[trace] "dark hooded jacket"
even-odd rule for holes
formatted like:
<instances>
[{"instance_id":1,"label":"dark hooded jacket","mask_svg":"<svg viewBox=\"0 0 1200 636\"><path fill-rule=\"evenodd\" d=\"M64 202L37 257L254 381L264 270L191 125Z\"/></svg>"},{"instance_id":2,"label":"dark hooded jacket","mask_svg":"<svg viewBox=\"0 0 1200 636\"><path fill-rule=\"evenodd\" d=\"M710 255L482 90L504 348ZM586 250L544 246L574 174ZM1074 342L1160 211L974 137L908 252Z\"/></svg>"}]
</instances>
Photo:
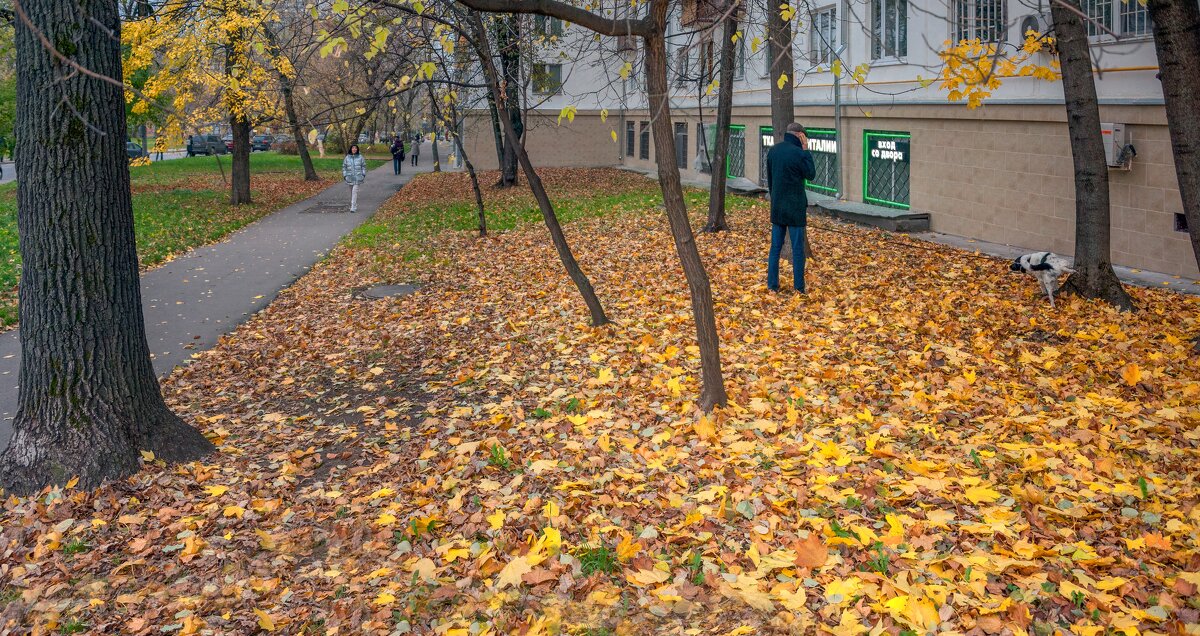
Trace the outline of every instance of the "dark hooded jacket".
<instances>
[{"instance_id":1,"label":"dark hooded jacket","mask_svg":"<svg viewBox=\"0 0 1200 636\"><path fill-rule=\"evenodd\" d=\"M793 134L785 134L782 141L774 145L768 152L766 171L771 204L770 217L772 224L788 226L806 226L808 201L805 186L806 180L815 178L815 165L811 153L803 148L799 140Z\"/></svg>"}]
</instances>

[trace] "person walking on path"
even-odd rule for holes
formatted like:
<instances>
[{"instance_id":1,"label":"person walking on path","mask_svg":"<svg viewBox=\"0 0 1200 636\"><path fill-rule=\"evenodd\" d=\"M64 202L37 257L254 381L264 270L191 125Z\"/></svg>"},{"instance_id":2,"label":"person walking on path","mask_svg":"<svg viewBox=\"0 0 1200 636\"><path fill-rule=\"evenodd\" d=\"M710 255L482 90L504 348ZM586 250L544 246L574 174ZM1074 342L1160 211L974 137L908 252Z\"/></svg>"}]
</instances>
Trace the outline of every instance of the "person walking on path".
<instances>
[{"instance_id":1,"label":"person walking on path","mask_svg":"<svg viewBox=\"0 0 1200 636\"><path fill-rule=\"evenodd\" d=\"M405 150L403 140L397 135L393 140L390 150L393 158L394 175L400 175L402 171L402 164L405 157Z\"/></svg>"},{"instance_id":2,"label":"person walking on path","mask_svg":"<svg viewBox=\"0 0 1200 636\"><path fill-rule=\"evenodd\" d=\"M344 159L342 167L342 172L344 180L350 185L351 190L350 213L357 213L357 201L359 186L365 181L366 171L366 166L365 159L360 153L358 144L355 144L350 147L350 151Z\"/></svg>"},{"instance_id":3,"label":"person walking on path","mask_svg":"<svg viewBox=\"0 0 1200 636\"><path fill-rule=\"evenodd\" d=\"M410 156L411 158L411 166L419 166L419 155L421 142L421 138L417 137L412 144Z\"/></svg>"},{"instance_id":4,"label":"person walking on path","mask_svg":"<svg viewBox=\"0 0 1200 636\"><path fill-rule=\"evenodd\" d=\"M807 148L808 142L805 129L801 124L794 122L787 125L782 141L771 148L767 156L767 184L770 198L771 244L768 258L767 285L771 291L779 291L779 261L785 235L791 240L794 288L801 293L805 293L805 245L808 203L805 186L806 180L815 178L815 166L813 158Z\"/></svg>"}]
</instances>

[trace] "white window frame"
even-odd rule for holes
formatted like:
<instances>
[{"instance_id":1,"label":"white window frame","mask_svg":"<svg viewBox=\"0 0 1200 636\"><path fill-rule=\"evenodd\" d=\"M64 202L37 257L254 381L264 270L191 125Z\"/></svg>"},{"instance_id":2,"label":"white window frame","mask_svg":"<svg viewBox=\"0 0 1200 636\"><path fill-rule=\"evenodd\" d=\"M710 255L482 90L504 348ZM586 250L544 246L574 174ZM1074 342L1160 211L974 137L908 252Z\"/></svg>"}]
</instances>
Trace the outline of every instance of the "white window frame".
<instances>
[{"instance_id":1,"label":"white window frame","mask_svg":"<svg viewBox=\"0 0 1200 636\"><path fill-rule=\"evenodd\" d=\"M1135 0L1081 0L1081 8L1092 19L1087 21L1086 25L1090 39L1095 40L1113 41L1113 36L1098 27L1094 21L1098 21L1124 41L1153 38L1152 25L1147 7ZM1126 30L1125 16L1135 16L1139 14L1144 16L1144 31Z\"/></svg>"},{"instance_id":2,"label":"white window frame","mask_svg":"<svg viewBox=\"0 0 1200 636\"><path fill-rule=\"evenodd\" d=\"M981 42L988 43L1007 42L1009 29L1007 0L953 0L952 8L954 13L952 41L972 40L978 38ZM998 9L999 15L994 15Z\"/></svg>"},{"instance_id":3,"label":"white window frame","mask_svg":"<svg viewBox=\"0 0 1200 636\"><path fill-rule=\"evenodd\" d=\"M815 66L831 64L836 56L836 51L839 45L838 38L840 30L837 15L837 5L830 5L813 10L810 15L809 47L810 65Z\"/></svg>"},{"instance_id":4,"label":"white window frame","mask_svg":"<svg viewBox=\"0 0 1200 636\"><path fill-rule=\"evenodd\" d=\"M531 82L534 93L540 95L557 95L563 93L563 65L559 63L536 62L531 70ZM554 90L545 90L546 86L538 86L538 67L542 67L542 72L548 77L553 78L552 69L557 68L557 84Z\"/></svg>"},{"instance_id":5,"label":"white window frame","mask_svg":"<svg viewBox=\"0 0 1200 636\"><path fill-rule=\"evenodd\" d=\"M871 0L870 7L870 56L873 61L904 60L908 54L908 0ZM891 5L895 7L894 21L888 21L888 9ZM891 28L892 50L887 49L889 27Z\"/></svg>"}]
</instances>

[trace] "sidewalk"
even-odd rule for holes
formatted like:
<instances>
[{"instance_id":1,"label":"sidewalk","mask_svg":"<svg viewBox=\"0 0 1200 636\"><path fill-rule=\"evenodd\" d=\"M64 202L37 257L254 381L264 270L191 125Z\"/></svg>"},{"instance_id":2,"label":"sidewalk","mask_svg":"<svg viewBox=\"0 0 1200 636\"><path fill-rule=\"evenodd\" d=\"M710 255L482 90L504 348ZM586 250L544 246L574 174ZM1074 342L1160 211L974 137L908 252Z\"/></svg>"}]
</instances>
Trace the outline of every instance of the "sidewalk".
<instances>
[{"instance_id":1,"label":"sidewalk","mask_svg":"<svg viewBox=\"0 0 1200 636\"><path fill-rule=\"evenodd\" d=\"M156 372L162 377L190 359L193 353L213 347L220 337L266 306L283 290L304 274L346 235L366 220L417 172L431 172L431 161L417 168L405 166L402 176L393 176L391 162L372 171L359 193L357 214L348 214L349 190L345 184L337 184L310 198L273 213L240 230L219 243L201 247L142 275L142 297L147 337ZM0 449L6 447L11 435L11 424L17 408L17 382L20 365L19 329L0 334Z\"/></svg>"}]
</instances>

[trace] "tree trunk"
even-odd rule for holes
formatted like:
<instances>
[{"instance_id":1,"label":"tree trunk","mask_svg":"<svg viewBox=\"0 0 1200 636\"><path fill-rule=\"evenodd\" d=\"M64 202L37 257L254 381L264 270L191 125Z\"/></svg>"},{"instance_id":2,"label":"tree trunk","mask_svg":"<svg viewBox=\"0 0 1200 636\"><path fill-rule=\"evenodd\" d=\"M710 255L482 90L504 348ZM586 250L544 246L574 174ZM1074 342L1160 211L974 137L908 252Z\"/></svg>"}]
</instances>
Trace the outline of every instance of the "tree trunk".
<instances>
[{"instance_id":1,"label":"tree trunk","mask_svg":"<svg viewBox=\"0 0 1200 636\"><path fill-rule=\"evenodd\" d=\"M737 21L736 12L731 12L724 20L721 37L723 38L720 56L720 67L716 129L716 140L715 155L710 162L712 169L708 217L703 232L715 232L728 230L725 205L727 174L727 157L729 146L735 59L736 50L733 37L737 30Z\"/></svg>"},{"instance_id":2,"label":"tree trunk","mask_svg":"<svg viewBox=\"0 0 1200 636\"><path fill-rule=\"evenodd\" d=\"M77 476L87 488L138 471L143 449L169 462L197 459L214 449L208 440L169 411L162 399L145 337L129 178L125 148L126 121L122 88L75 71L51 56L31 29L37 29L51 41L72 43L58 51L80 66L107 77L121 77L120 22L115 1L89 3L85 13L73 0L26 0L21 4L31 22L15 21L18 78L17 105L18 222L22 262L19 311L22 357L19 381L19 401L11 443L0 456L0 485L12 493L26 495Z\"/></svg>"},{"instance_id":3,"label":"tree trunk","mask_svg":"<svg viewBox=\"0 0 1200 636\"><path fill-rule=\"evenodd\" d=\"M280 73L279 75L285 107L286 114L290 128L296 144L298 153L302 162L306 181L319 181L320 178L314 167L305 137L302 130L296 111L292 83L291 79Z\"/></svg>"},{"instance_id":4,"label":"tree trunk","mask_svg":"<svg viewBox=\"0 0 1200 636\"><path fill-rule=\"evenodd\" d=\"M482 192L476 172L466 151L460 135L458 125L460 121L458 112L454 100L448 103L450 119L447 123L447 127L450 131L451 136L470 178L476 203L479 237L486 237L487 233L486 218ZM435 120L445 121L435 100L431 104L434 111Z\"/></svg>"},{"instance_id":5,"label":"tree trunk","mask_svg":"<svg viewBox=\"0 0 1200 636\"><path fill-rule=\"evenodd\" d=\"M232 205L251 204L250 177L250 123L244 115L231 114L230 118L233 140L231 175L231 196L230 201Z\"/></svg>"},{"instance_id":6,"label":"tree trunk","mask_svg":"<svg viewBox=\"0 0 1200 636\"><path fill-rule=\"evenodd\" d=\"M493 134L496 147L497 159L497 165L503 176L503 167L505 164L505 145L503 139L503 134L499 119L499 116L494 97L489 90L487 93L487 100L491 117L491 121L493 129Z\"/></svg>"},{"instance_id":7,"label":"tree trunk","mask_svg":"<svg viewBox=\"0 0 1200 636\"><path fill-rule=\"evenodd\" d=\"M512 128L515 134L516 144L521 144L524 132L521 110L520 90L521 82L520 35L519 16L514 13L501 17L497 22L497 47L503 76L501 83ZM506 135L501 175L500 187L511 187L517 184L518 152Z\"/></svg>"},{"instance_id":8,"label":"tree trunk","mask_svg":"<svg viewBox=\"0 0 1200 636\"><path fill-rule=\"evenodd\" d=\"M689 288L701 359L702 388L699 402L702 409L710 410L715 406L726 406L727 398L723 378L713 302L709 280L695 241L688 217L677 165L669 103L665 41L664 37L668 0L651 0L650 11L655 27L651 35L645 38L646 88L655 147L658 175L671 231Z\"/></svg>"},{"instance_id":9,"label":"tree trunk","mask_svg":"<svg viewBox=\"0 0 1200 636\"><path fill-rule=\"evenodd\" d=\"M1108 170L1103 145L1097 95L1092 70L1086 25L1080 15L1078 0L1059 0L1069 3L1075 10L1062 6L1059 1L1050 3L1055 31L1057 37L1075 178L1076 220L1074 272L1063 286L1086 298L1099 298L1127 310L1133 308L1132 301L1123 288L1112 267L1110 259L1111 230Z\"/></svg>"},{"instance_id":10,"label":"tree trunk","mask_svg":"<svg viewBox=\"0 0 1200 636\"><path fill-rule=\"evenodd\" d=\"M478 12L471 12L481 61L487 82L500 112L500 119L506 138L506 142L515 152L544 219L561 262L583 298L589 310L592 326L601 326L610 322L588 278L577 262L562 230L548 195L527 154L519 141L508 111L511 107L501 92L500 80L492 58L491 49L482 20Z\"/></svg>"},{"instance_id":11,"label":"tree trunk","mask_svg":"<svg viewBox=\"0 0 1200 636\"><path fill-rule=\"evenodd\" d=\"M428 94L430 102L430 112L432 133L431 142L431 153L433 164L433 172L441 172L437 133L440 118L435 114L437 110L436 101L432 85L427 84Z\"/></svg>"},{"instance_id":12,"label":"tree trunk","mask_svg":"<svg viewBox=\"0 0 1200 636\"><path fill-rule=\"evenodd\" d=\"M768 36L768 53L770 57L770 94L772 126L775 143L781 143L788 124L794 122L794 66L792 22L783 20L778 3L768 0L766 5ZM786 78L781 87L780 78Z\"/></svg>"},{"instance_id":13,"label":"tree trunk","mask_svg":"<svg viewBox=\"0 0 1200 636\"><path fill-rule=\"evenodd\" d=\"M1192 0L1149 0L1148 6L1153 25L1155 42L1178 183L1194 255L1200 266L1200 76L1197 71L1200 67L1200 4Z\"/></svg>"}]
</instances>

